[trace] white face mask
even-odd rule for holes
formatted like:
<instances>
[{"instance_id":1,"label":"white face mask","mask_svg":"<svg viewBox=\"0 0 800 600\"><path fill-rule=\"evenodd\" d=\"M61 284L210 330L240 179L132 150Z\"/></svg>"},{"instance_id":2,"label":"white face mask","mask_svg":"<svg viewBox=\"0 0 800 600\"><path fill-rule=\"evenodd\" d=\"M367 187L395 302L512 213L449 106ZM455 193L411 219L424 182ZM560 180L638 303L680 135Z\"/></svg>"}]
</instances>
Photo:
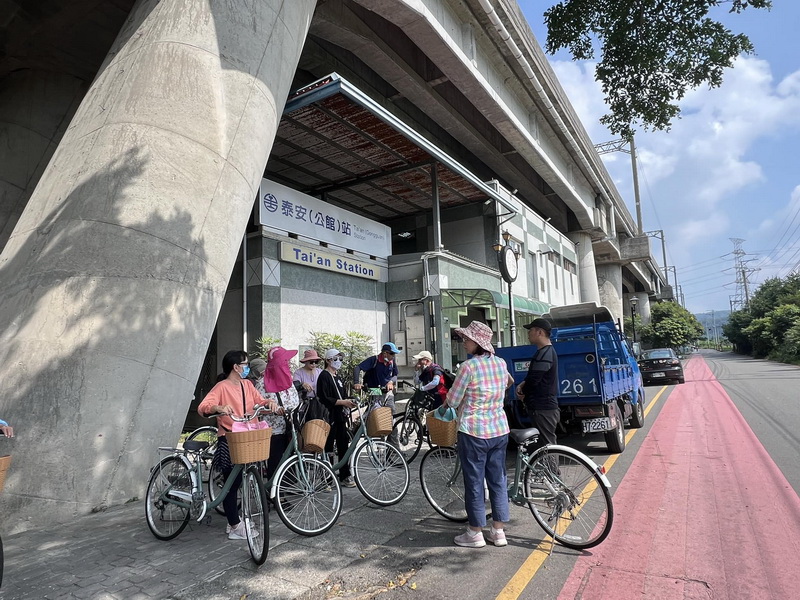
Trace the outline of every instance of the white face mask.
<instances>
[{"instance_id":1,"label":"white face mask","mask_svg":"<svg viewBox=\"0 0 800 600\"><path fill-rule=\"evenodd\" d=\"M342 359L340 358L335 358L330 361L330 366L335 369L338 370L342 367Z\"/></svg>"}]
</instances>

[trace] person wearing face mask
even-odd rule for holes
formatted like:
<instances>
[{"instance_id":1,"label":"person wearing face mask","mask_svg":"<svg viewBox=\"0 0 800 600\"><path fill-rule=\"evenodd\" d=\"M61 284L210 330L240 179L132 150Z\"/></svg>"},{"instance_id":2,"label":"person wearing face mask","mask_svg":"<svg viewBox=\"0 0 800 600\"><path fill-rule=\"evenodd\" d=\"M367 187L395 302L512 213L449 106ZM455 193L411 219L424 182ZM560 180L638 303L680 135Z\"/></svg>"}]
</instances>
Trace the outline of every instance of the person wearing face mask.
<instances>
[{"instance_id":1,"label":"person wearing face mask","mask_svg":"<svg viewBox=\"0 0 800 600\"><path fill-rule=\"evenodd\" d=\"M352 400L345 398L345 387L337 372L342 368L344 354L336 349L329 349L324 353L325 369L318 375L316 394L318 400L328 409L329 421L331 428L325 448L326 453L332 452L334 440L337 446L339 461L343 459L348 449L349 439L346 426L349 409L355 408L356 404ZM355 483L351 476L349 466L345 465L339 471L339 477L342 487L355 487Z\"/></svg>"},{"instance_id":2,"label":"person wearing face mask","mask_svg":"<svg viewBox=\"0 0 800 600\"><path fill-rule=\"evenodd\" d=\"M419 384L419 389L429 392L436 399L432 406L435 409L442 405L447 393L444 371L439 365L433 362L433 358L430 352L426 351L421 351L420 353L412 357L417 363L415 369L415 384Z\"/></svg>"},{"instance_id":3,"label":"person wearing face mask","mask_svg":"<svg viewBox=\"0 0 800 600\"><path fill-rule=\"evenodd\" d=\"M359 391L364 385L369 389L381 389L381 396L370 397L372 401L369 410L379 406L385 406L391 408L393 413L395 412L394 391L397 382L398 370L395 357L400 351L394 343L388 342L383 345L379 354L366 359L356 366L354 370L354 390ZM397 433L393 430L387 438L388 442L398 448ZM362 371L364 376L364 381L362 387L361 379Z\"/></svg>"},{"instance_id":4,"label":"person wearing face mask","mask_svg":"<svg viewBox=\"0 0 800 600\"><path fill-rule=\"evenodd\" d=\"M224 355L222 362L223 371L218 382L209 392L200 404L197 410L200 415L207 417L216 416L219 439L213 460L227 478L233 468L230 458L228 443L225 435L232 430L233 422L231 415L242 417L246 414L253 414L255 405L266 405L270 411L276 412L279 408L276 402L264 400L248 378L250 367L247 353L242 350L231 350ZM229 539L238 540L246 539L245 525L239 518L237 506L237 493L241 485L241 473L233 483L232 488L223 501L223 506L228 523L226 530Z\"/></svg>"}]
</instances>

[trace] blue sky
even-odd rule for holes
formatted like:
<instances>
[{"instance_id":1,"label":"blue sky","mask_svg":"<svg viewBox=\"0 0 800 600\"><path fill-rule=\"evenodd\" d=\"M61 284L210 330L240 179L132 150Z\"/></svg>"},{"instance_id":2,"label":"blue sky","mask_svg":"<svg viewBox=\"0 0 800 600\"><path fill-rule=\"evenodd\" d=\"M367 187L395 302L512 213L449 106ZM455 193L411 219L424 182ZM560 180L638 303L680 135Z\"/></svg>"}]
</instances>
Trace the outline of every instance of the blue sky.
<instances>
[{"instance_id":1,"label":"blue sky","mask_svg":"<svg viewBox=\"0 0 800 600\"><path fill-rule=\"evenodd\" d=\"M723 10L713 14L734 31L749 35L757 54L739 58L725 76L722 87L712 90L704 88L688 93L681 103L682 115L669 132L639 132L636 137L644 230L664 230L667 242L667 262L675 266L688 310L696 313L730 309L730 298L736 294L732 238L741 238L748 268L757 270L748 275L750 293L768 277L783 277L800 264L800 170L798 166L798 134L800 130L800 56L797 29L800 18L800 1L775 0L772 11L746 9L741 15L729 15ZM597 120L606 112L600 89L593 77L594 63L571 62L565 53L548 58L594 144L615 139ZM604 154L606 167L635 217L630 156L623 153ZM555 1L518 0L540 44L547 38L541 13ZM659 240L653 239L651 247L660 265L662 261Z\"/></svg>"}]
</instances>

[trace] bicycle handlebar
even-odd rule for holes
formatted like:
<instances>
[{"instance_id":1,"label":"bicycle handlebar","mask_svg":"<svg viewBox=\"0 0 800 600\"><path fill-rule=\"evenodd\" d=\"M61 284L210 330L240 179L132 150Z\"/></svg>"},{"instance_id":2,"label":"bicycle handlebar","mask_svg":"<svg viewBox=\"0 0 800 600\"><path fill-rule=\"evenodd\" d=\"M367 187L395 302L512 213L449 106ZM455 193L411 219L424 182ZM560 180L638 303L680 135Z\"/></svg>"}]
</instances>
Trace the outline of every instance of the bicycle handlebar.
<instances>
[{"instance_id":1,"label":"bicycle handlebar","mask_svg":"<svg viewBox=\"0 0 800 600\"><path fill-rule=\"evenodd\" d=\"M254 419L262 414L266 414L267 407L262 405L257 405L253 408L255 409L253 414L248 416L248 415L241 417L232 414L228 415L233 421L238 422L245 422L250 421Z\"/></svg>"}]
</instances>

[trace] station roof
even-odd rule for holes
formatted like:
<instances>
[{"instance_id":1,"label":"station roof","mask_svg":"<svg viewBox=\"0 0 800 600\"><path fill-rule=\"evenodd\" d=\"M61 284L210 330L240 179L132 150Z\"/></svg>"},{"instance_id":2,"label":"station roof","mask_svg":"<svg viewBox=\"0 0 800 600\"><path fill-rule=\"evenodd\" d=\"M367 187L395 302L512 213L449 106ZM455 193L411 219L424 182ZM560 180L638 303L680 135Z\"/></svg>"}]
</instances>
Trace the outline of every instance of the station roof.
<instances>
[{"instance_id":1,"label":"station roof","mask_svg":"<svg viewBox=\"0 0 800 600\"><path fill-rule=\"evenodd\" d=\"M267 166L266 177L310 195L316 196L379 221L431 211L433 204L432 169L436 165L441 209L456 207L494 199L513 212L519 211L512 203L433 143L344 79L334 73L295 92L287 101Z\"/></svg>"}]
</instances>

